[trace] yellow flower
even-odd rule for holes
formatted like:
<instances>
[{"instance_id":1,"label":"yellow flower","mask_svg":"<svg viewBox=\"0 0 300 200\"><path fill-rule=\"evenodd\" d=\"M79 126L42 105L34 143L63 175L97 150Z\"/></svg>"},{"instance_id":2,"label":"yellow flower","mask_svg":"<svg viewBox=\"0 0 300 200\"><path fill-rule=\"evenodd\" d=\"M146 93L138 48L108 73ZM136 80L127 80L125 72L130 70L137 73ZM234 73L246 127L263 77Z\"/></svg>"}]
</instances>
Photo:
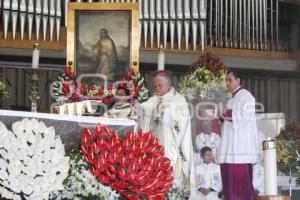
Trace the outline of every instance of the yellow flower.
<instances>
[{"instance_id":1,"label":"yellow flower","mask_svg":"<svg viewBox=\"0 0 300 200\"><path fill-rule=\"evenodd\" d=\"M204 74L208 75L212 73L207 69L205 69L204 72Z\"/></svg>"}]
</instances>

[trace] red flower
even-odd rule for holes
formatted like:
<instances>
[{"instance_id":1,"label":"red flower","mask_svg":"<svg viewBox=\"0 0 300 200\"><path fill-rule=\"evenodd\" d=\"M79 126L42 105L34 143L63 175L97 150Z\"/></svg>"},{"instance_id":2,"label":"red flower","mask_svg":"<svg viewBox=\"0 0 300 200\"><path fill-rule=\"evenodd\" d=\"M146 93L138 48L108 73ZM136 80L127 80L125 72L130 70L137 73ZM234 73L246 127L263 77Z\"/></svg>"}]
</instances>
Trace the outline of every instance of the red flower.
<instances>
[{"instance_id":1,"label":"red flower","mask_svg":"<svg viewBox=\"0 0 300 200\"><path fill-rule=\"evenodd\" d=\"M280 134L276 137L279 139L290 140L299 142L300 140L300 123L293 123L286 125L282 130L281 128Z\"/></svg>"},{"instance_id":2,"label":"red flower","mask_svg":"<svg viewBox=\"0 0 300 200\"><path fill-rule=\"evenodd\" d=\"M76 102L81 101L81 95L76 93L73 93L69 99L71 102Z\"/></svg>"},{"instance_id":3,"label":"red flower","mask_svg":"<svg viewBox=\"0 0 300 200\"><path fill-rule=\"evenodd\" d=\"M115 102L114 93L114 87L111 83L108 87L106 92L103 85L97 85L94 83L84 84L80 82L76 81L76 75L73 70L71 66L67 66L64 70L63 76L63 85L60 92L58 90L59 96L62 92L67 99L67 101L80 101L86 99L103 100L103 103L107 104L110 109ZM131 97L136 98L141 90L141 85L137 84L143 84L143 79L138 77L136 72L130 67L127 73L123 81L121 81L118 86L121 86L129 90L131 94L130 95Z\"/></svg>"},{"instance_id":4,"label":"red flower","mask_svg":"<svg viewBox=\"0 0 300 200\"><path fill-rule=\"evenodd\" d=\"M135 78L136 74L136 73L133 68L129 68L129 69L126 75L125 76L124 80L128 81L133 79L134 76Z\"/></svg>"},{"instance_id":5,"label":"red flower","mask_svg":"<svg viewBox=\"0 0 300 200\"><path fill-rule=\"evenodd\" d=\"M69 83L65 82L67 83L63 83L62 90L62 91L64 95L65 96L69 96L70 92L70 88Z\"/></svg>"},{"instance_id":6,"label":"red flower","mask_svg":"<svg viewBox=\"0 0 300 200\"><path fill-rule=\"evenodd\" d=\"M220 70L224 69L225 70L227 69L222 63L218 57L210 53L205 53L199 57L197 61L192 64L188 72L188 74L194 73L192 72L199 67L204 67L209 70L215 75L217 76L220 75Z\"/></svg>"},{"instance_id":7,"label":"red flower","mask_svg":"<svg viewBox=\"0 0 300 200\"><path fill-rule=\"evenodd\" d=\"M132 132L128 133L125 138L119 138L118 134L109 130L106 126L98 125L95 130L94 134L92 133L86 128L81 136L82 146L82 153L87 162L91 165L93 174L97 177L99 181L112 187L129 200L151 199L159 200L163 200L172 185L173 178L172 173L173 170L170 164L170 160L164 157L163 147L159 144L157 139L150 132L144 133L140 130L136 135Z\"/></svg>"},{"instance_id":8,"label":"red flower","mask_svg":"<svg viewBox=\"0 0 300 200\"><path fill-rule=\"evenodd\" d=\"M115 103L115 98L112 96L105 96L102 100L102 102L106 104L111 105Z\"/></svg>"},{"instance_id":9,"label":"red flower","mask_svg":"<svg viewBox=\"0 0 300 200\"><path fill-rule=\"evenodd\" d=\"M85 95L86 94L88 90L87 89L87 85L83 84L80 84L80 94Z\"/></svg>"},{"instance_id":10,"label":"red flower","mask_svg":"<svg viewBox=\"0 0 300 200\"><path fill-rule=\"evenodd\" d=\"M65 76L71 79L74 79L75 78L75 74L71 66L67 66L66 68L65 66L64 72Z\"/></svg>"}]
</instances>

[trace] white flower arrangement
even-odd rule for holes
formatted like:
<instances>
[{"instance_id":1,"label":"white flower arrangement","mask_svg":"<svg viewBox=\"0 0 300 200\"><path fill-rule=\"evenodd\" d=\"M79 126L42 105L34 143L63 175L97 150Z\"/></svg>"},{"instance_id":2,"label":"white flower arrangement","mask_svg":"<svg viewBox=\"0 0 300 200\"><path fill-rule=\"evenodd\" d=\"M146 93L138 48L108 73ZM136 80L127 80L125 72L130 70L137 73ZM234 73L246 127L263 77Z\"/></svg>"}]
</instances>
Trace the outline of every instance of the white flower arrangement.
<instances>
[{"instance_id":1,"label":"white flower arrangement","mask_svg":"<svg viewBox=\"0 0 300 200\"><path fill-rule=\"evenodd\" d=\"M166 199L169 200L185 200L185 196L184 198L183 194L181 194L177 188L173 187L172 187L169 192Z\"/></svg>"},{"instance_id":2,"label":"white flower arrangement","mask_svg":"<svg viewBox=\"0 0 300 200\"><path fill-rule=\"evenodd\" d=\"M70 164L70 169L68 178L64 181L65 188L62 192L57 198L58 199L62 198L63 199L81 200L88 197L93 196L93 199L110 200L116 200L120 198L120 195L110 187L102 184L97 180L97 178L90 173L88 165L83 159L82 155L74 149L73 149L70 154L71 159Z\"/></svg>"},{"instance_id":3,"label":"white flower arrangement","mask_svg":"<svg viewBox=\"0 0 300 200\"><path fill-rule=\"evenodd\" d=\"M55 132L53 127L48 128L45 124L34 119L26 119L16 122L12 126L12 131L8 130L4 124L0 121L0 193L2 198L17 200L25 199L29 200L58 199L76 199L80 200L84 199L103 200L116 200L125 199L110 187L102 184L90 173L88 164L83 159L82 155L74 148L70 154L71 159L65 155L64 147L59 136L55 136ZM182 196L176 189L172 189L166 198L169 200L184 200Z\"/></svg>"},{"instance_id":4,"label":"white flower arrangement","mask_svg":"<svg viewBox=\"0 0 300 200\"><path fill-rule=\"evenodd\" d=\"M12 126L12 131L8 130L4 124L0 122L0 189L1 196L4 198L18 200L24 199L33 200L37 200L48 199L52 194L64 189L63 182L66 177L67 177L69 168L69 158L65 156L64 146L59 136L55 136L55 132L53 127L48 128L43 122L39 122L35 119L30 119L26 118L16 122Z\"/></svg>"}]
</instances>

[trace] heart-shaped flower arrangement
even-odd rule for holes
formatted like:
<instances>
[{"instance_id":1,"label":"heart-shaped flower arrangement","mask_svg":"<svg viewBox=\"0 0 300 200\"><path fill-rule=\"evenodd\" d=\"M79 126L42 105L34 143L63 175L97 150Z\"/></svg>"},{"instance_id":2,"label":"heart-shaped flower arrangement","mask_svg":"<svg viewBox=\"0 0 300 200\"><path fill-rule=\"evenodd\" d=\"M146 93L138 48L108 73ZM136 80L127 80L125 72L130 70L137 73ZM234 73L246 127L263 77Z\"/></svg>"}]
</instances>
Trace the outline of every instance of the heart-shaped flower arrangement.
<instances>
[{"instance_id":1,"label":"heart-shaped flower arrangement","mask_svg":"<svg viewBox=\"0 0 300 200\"><path fill-rule=\"evenodd\" d=\"M172 185L173 179L172 173L173 171L169 158L164 157L164 148L158 143L158 139L150 132L144 133L140 130L135 135L133 132L129 132L125 138L119 138L117 133L109 130L106 126L98 125L93 133L88 129L86 128L81 136L82 146L82 153L85 159L91 166L92 174L96 176L100 182L108 185L117 191L126 198L132 200L146 199L151 200L163 200Z\"/></svg>"}]
</instances>

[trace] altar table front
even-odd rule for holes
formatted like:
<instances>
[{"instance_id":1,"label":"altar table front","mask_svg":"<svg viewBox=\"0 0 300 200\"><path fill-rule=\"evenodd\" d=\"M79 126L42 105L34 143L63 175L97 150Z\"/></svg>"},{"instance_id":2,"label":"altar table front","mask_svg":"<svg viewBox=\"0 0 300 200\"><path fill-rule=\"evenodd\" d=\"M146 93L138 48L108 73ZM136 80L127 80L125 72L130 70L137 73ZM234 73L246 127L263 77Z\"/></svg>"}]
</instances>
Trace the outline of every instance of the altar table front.
<instances>
[{"instance_id":1,"label":"altar table front","mask_svg":"<svg viewBox=\"0 0 300 200\"><path fill-rule=\"evenodd\" d=\"M60 136L65 147L67 151L73 145L79 144L80 140L80 135L85 127L89 128L93 130L97 124L107 125L111 130L117 131L120 136L125 135L128 131L133 130L136 125L135 121L129 119L113 118L94 117L88 116L73 116L63 115L44 113L37 113L20 111L4 110L0 110L0 121L6 125L10 130L12 124L17 121L21 120L24 118L35 118L40 121L43 121L48 127L53 126L57 135L61 135Z\"/></svg>"}]
</instances>

